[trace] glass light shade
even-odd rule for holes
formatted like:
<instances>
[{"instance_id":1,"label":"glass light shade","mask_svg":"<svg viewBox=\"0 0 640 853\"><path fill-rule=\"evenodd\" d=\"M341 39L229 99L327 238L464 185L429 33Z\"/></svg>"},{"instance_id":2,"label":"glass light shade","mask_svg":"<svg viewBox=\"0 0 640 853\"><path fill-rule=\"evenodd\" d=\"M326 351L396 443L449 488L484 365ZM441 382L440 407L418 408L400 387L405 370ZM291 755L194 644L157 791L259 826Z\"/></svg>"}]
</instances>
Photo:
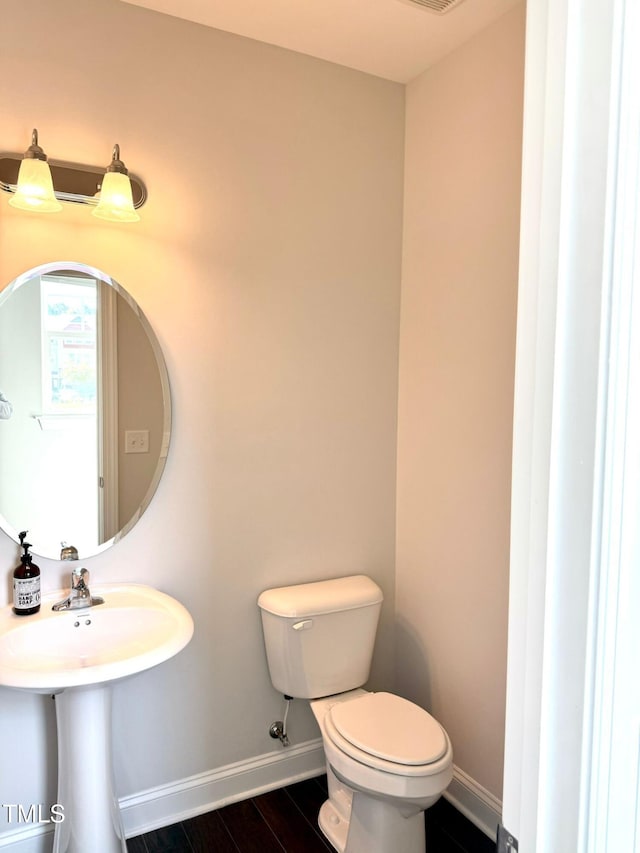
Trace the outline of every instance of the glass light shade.
<instances>
[{"instance_id":1,"label":"glass light shade","mask_svg":"<svg viewBox=\"0 0 640 853\"><path fill-rule=\"evenodd\" d=\"M140 217L135 210L133 203L131 184L128 175L117 172L107 172L104 177L99 197L98 205L92 210L92 215L105 220L116 222L130 222L139 221Z\"/></svg>"},{"instance_id":2,"label":"glass light shade","mask_svg":"<svg viewBox=\"0 0 640 853\"><path fill-rule=\"evenodd\" d=\"M18 209L42 212L56 212L62 210L62 205L55 197L50 169L48 163L44 160L27 157L21 161L16 190L9 201L10 205Z\"/></svg>"}]
</instances>

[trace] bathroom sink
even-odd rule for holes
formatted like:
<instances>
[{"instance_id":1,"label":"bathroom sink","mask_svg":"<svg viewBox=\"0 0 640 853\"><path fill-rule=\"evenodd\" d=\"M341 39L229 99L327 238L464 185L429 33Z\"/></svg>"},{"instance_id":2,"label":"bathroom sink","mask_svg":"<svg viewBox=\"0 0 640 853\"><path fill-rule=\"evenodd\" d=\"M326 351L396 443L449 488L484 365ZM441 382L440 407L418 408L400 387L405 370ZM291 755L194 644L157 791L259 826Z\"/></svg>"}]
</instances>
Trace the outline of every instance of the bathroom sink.
<instances>
[{"instance_id":1,"label":"bathroom sink","mask_svg":"<svg viewBox=\"0 0 640 853\"><path fill-rule=\"evenodd\" d=\"M92 587L92 593L103 597L105 603L88 608L55 612L51 606L65 596L64 590L43 595L40 612L30 616L16 616L9 605L0 611L0 685L42 692L104 683L129 676L155 666L172 657L188 644L193 633L193 621L187 610L175 599L148 586L133 584L110 584Z\"/></svg>"},{"instance_id":2,"label":"bathroom sink","mask_svg":"<svg viewBox=\"0 0 640 853\"><path fill-rule=\"evenodd\" d=\"M64 806L64 820L55 824L53 853L126 853L127 847L117 794L114 788L111 701L111 682L134 675L162 663L175 655L189 643L193 633L193 620L184 606L168 595L145 585L129 584L108 584L96 587L92 584L91 593L104 599L102 604L70 610L53 611L52 606L68 596L68 589L43 595L39 614L17 617L10 606L0 609L0 686L42 693L55 693L58 742L58 793L56 802ZM90 736L78 735L78 731L91 732Z\"/></svg>"}]
</instances>

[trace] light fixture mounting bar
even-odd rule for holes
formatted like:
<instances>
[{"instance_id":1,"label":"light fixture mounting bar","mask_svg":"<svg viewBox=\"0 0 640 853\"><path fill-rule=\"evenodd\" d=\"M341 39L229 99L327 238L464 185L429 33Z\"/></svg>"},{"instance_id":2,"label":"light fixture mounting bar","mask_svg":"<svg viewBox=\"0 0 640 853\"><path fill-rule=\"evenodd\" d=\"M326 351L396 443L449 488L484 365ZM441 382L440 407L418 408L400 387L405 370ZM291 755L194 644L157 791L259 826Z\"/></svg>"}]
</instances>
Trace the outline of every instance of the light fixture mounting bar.
<instances>
[{"instance_id":1,"label":"light fixture mounting bar","mask_svg":"<svg viewBox=\"0 0 640 853\"><path fill-rule=\"evenodd\" d=\"M100 189L105 173L105 167L95 167L56 161L48 158L56 198L61 201L96 206L98 199L94 196ZM15 193L20 165L24 155L9 153L0 153L0 189L8 193ZM146 188L136 176L129 172L129 178L131 182L134 208L140 208L145 202L147 197Z\"/></svg>"}]
</instances>

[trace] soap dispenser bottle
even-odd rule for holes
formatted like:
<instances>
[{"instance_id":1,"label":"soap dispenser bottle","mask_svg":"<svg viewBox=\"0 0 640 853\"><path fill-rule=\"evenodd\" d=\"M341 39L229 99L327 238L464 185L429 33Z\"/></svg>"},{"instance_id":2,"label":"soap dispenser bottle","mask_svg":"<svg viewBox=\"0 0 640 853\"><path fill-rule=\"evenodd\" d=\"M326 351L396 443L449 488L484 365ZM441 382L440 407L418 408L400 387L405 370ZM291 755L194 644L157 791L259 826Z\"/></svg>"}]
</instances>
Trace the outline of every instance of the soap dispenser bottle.
<instances>
[{"instance_id":1,"label":"soap dispenser bottle","mask_svg":"<svg viewBox=\"0 0 640 853\"><path fill-rule=\"evenodd\" d=\"M18 615L28 615L37 613L40 609L41 592L40 583L40 568L32 562L32 556L29 552L30 543L24 541L28 531L24 531L19 534L20 545L24 550L20 563L13 572L13 595L14 603L13 610Z\"/></svg>"}]
</instances>

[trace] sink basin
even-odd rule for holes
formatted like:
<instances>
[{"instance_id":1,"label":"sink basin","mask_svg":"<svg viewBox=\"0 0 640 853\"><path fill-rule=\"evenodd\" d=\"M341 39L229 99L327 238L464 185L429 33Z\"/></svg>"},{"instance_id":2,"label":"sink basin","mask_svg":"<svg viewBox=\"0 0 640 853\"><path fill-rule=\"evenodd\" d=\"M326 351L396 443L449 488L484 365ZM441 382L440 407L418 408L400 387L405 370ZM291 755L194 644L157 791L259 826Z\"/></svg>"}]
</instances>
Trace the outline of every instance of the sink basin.
<instances>
[{"instance_id":1,"label":"sink basin","mask_svg":"<svg viewBox=\"0 0 640 853\"><path fill-rule=\"evenodd\" d=\"M0 685L38 691L52 691L107 682L126 677L155 666L172 657L187 645L193 633L193 621L187 610L173 598L148 586L133 584L114 584L92 587L92 593L104 597L104 603L89 608L56 612L51 609L53 604L66 596L65 590L43 595L40 612L30 616L16 616L10 606L0 610Z\"/></svg>"}]
</instances>

